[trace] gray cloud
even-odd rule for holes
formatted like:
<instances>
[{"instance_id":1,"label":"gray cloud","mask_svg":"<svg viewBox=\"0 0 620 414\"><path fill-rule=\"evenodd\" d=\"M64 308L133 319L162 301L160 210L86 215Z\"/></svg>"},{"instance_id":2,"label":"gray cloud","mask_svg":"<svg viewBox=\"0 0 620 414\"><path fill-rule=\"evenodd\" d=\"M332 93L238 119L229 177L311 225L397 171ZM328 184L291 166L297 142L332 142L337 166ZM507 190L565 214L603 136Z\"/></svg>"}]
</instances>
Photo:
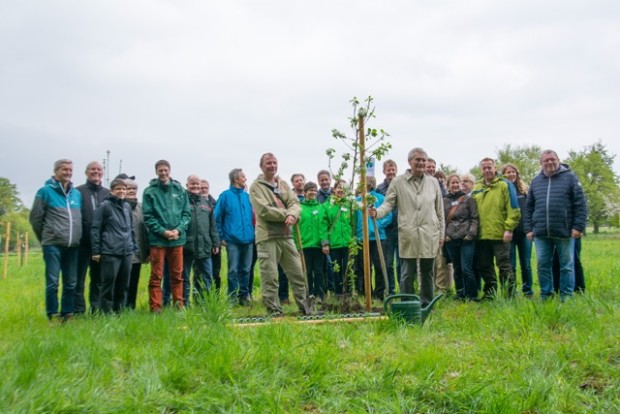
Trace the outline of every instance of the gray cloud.
<instances>
[{"instance_id":1,"label":"gray cloud","mask_svg":"<svg viewBox=\"0 0 620 414\"><path fill-rule=\"evenodd\" d=\"M75 182L83 181L82 171L88 161L102 158L111 150L111 171L116 174L121 159L124 171L137 175L142 188L154 174L153 163L160 158L171 159L173 176L183 182L192 172L210 179L215 196L228 186L227 172L234 167L243 167L251 178L258 173L258 157L270 150L278 155L283 178L300 171L311 177L327 164L324 150L337 144L329 135L332 128L346 130L351 97L375 96L378 116L373 125L390 131L393 148L390 156L404 169L407 151L414 146L423 146L433 158L465 171L506 144L523 145L533 144L556 149L561 157L601 138L613 154L620 154L617 87L620 62L617 52L620 41L618 3L610 1L545 2L519 1L424 2L420 1L291 2L273 1L196 2L138 1L4 2L0 9L0 135L4 148L0 157L0 174L16 183L27 205L47 176L55 159L67 157L75 160Z\"/></svg>"}]
</instances>

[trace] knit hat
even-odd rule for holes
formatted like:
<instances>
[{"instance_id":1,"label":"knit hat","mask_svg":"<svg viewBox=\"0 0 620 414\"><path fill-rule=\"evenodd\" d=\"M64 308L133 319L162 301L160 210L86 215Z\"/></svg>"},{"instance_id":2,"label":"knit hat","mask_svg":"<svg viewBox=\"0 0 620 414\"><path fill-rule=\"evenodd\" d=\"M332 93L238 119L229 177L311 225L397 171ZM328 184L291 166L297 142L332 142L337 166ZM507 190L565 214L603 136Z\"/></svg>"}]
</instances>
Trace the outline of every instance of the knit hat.
<instances>
[{"instance_id":1,"label":"knit hat","mask_svg":"<svg viewBox=\"0 0 620 414\"><path fill-rule=\"evenodd\" d=\"M135 176L129 176L125 173L120 173L114 178L116 179L120 179L125 180L129 179L130 180L135 180Z\"/></svg>"}]
</instances>

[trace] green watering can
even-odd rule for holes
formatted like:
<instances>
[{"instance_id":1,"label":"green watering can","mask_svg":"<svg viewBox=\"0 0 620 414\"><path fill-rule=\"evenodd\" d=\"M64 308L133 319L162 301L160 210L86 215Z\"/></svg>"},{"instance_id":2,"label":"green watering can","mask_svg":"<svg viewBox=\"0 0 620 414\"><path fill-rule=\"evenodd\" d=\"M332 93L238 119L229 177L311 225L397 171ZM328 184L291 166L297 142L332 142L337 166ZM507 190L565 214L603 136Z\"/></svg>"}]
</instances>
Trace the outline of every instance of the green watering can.
<instances>
[{"instance_id":1,"label":"green watering can","mask_svg":"<svg viewBox=\"0 0 620 414\"><path fill-rule=\"evenodd\" d=\"M409 324L415 325L416 324L423 325L431 310L437 300L442 297L442 294L437 295L424 309L421 306L420 298L416 295L410 294L395 294L387 297L384 302L384 307L388 317L400 320ZM396 299L401 299L401 302L392 302Z\"/></svg>"}]
</instances>

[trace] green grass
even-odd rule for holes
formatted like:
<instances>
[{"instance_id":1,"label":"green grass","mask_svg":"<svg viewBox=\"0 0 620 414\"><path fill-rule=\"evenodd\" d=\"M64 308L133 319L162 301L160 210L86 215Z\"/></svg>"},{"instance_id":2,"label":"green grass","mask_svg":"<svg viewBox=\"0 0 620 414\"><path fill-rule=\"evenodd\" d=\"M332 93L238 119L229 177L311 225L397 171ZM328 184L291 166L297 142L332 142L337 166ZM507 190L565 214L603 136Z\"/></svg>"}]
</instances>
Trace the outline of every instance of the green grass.
<instances>
[{"instance_id":1,"label":"green grass","mask_svg":"<svg viewBox=\"0 0 620 414\"><path fill-rule=\"evenodd\" d=\"M582 257L586 271L587 293L567 302L518 299L481 304L464 304L441 300L423 327L406 327L389 320L335 324L272 323L256 327L240 327L229 324L231 317L260 313L262 308L230 309L224 298L211 297L203 307L195 306L184 312L167 309L160 316L147 313L146 287L140 289L139 310L114 317L84 317L63 325L50 326L45 317L43 269L41 256L32 255L29 267L18 268L11 257L9 277L0 281L0 412L141 412L336 413L340 412L409 413L414 412L547 413L620 412L620 288L617 281L620 274L619 241L616 235L589 236L584 240Z\"/></svg>"}]
</instances>

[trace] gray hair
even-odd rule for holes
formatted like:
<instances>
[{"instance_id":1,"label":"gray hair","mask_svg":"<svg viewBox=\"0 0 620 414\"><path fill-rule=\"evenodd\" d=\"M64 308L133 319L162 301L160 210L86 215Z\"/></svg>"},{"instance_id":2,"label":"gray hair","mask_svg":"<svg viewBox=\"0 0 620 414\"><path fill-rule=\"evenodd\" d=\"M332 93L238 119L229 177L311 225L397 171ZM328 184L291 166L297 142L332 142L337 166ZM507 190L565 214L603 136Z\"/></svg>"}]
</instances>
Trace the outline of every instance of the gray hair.
<instances>
[{"instance_id":1,"label":"gray hair","mask_svg":"<svg viewBox=\"0 0 620 414\"><path fill-rule=\"evenodd\" d=\"M243 170L240 168L233 168L229 173L229 175L230 185L234 185L235 181L239 178Z\"/></svg>"},{"instance_id":2,"label":"gray hair","mask_svg":"<svg viewBox=\"0 0 620 414\"><path fill-rule=\"evenodd\" d=\"M62 167L61 166L65 164L69 164L71 165L73 164L71 160L67 159L61 159L54 162L54 172L55 172Z\"/></svg>"},{"instance_id":3,"label":"gray hair","mask_svg":"<svg viewBox=\"0 0 620 414\"><path fill-rule=\"evenodd\" d=\"M553 154L559 161L559 157L556 151L549 149L545 149L547 150L542 151L540 158L541 162L544 156L548 154Z\"/></svg>"},{"instance_id":4,"label":"gray hair","mask_svg":"<svg viewBox=\"0 0 620 414\"><path fill-rule=\"evenodd\" d=\"M85 170L85 173L87 173L90 168L94 165L99 165L103 170L103 165L98 161L92 161L88 163Z\"/></svg>"},{"instance_id":5,"label":"gray hair","mask_svg":"<svg viewBox=\"0 0 620 414\"><path fill-rule=\"evenodd\" d=\"M412 160L414 158L414 154L418 153L423 154L427 159L428 157L426 151L419 147L414 147L416 148L411 149L408 154L408 161Z\"/></svg>"}]
</instances>

